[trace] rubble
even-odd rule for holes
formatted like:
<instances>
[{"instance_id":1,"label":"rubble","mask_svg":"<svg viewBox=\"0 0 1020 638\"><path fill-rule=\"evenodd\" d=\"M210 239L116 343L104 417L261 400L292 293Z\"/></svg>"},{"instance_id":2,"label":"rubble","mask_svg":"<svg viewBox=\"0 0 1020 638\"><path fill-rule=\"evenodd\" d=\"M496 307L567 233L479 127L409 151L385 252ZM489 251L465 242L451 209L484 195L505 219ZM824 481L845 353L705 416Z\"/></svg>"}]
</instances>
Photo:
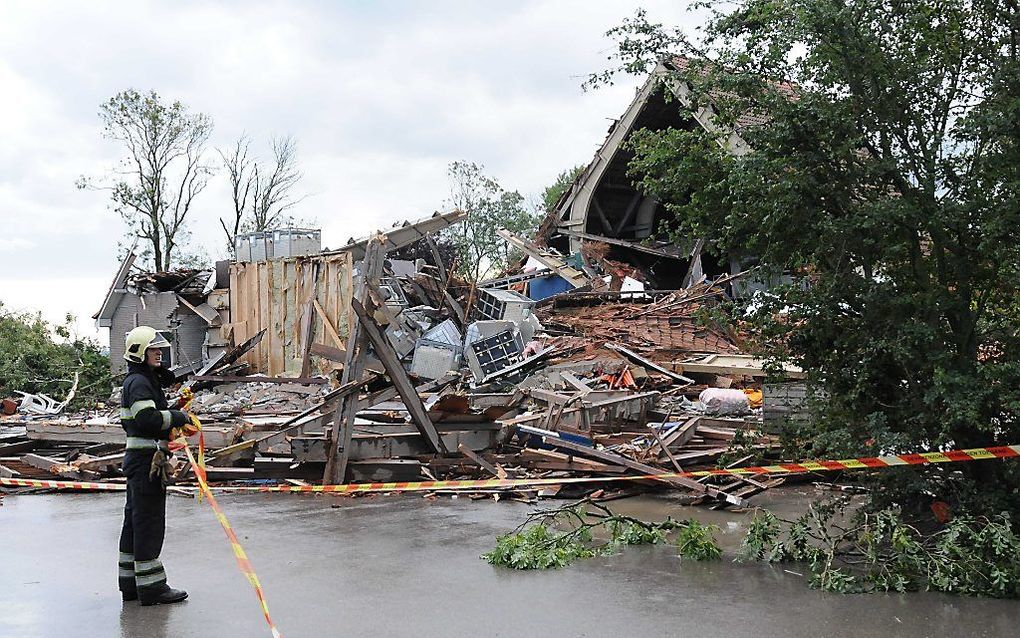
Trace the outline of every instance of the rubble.
<instances>
[{"instance_id":1,"label":"rubble","mask_svg":"<svg viewBox=\"0 0 1020 638\"><path fill-rule=\"evenodd\" d=\"M210 481L370 481L483 478L563 478L638 475L663 478L627 482L624 487L579 483L540 488L493 488L482 492L526 500L599 494L606 498L646 490L674 490L683 499L719 507L745 507L752 496L783 481L732 477L692 480L676 473L778 457L776 428L764 426L769 394L762 363L741 352L742 337L725 326L713 324L704 311L727 299L731 275L694 281L688 268L680 289L647 289L639 268L624 268L596 246L565 256L500 230L500 235L523 251L522 269L473 285L458 278L432 249L432 263L386 260L387 251L457 222L463 215L446 214L347 244L320 263L316 254L293 258L299 292L275 301L272 313L289 317L283 334L277 324L253 334L228 301L216 313L222 328L232 327L232 338L254 334L242 344L224 346L178 378L196 393L190 407L203 421ZM112 407L74 415L33 413L32 405L1 421L7 431L0 438L0 475L119 481L124 437ZM209 314L196 304L197 287L216 284L207 271L168 280L193 300L181 305L202 316ZM313 283L325 268L345 282L342 296L326 298ZM253 284L276 271L266 262L247 262L231 272L232 285L250 271ZM117 278L166 289L167 277L131 275L128 261ZM192 470L177 454L174 474L178 483L193 480ZM245 285L243 308L268 307ZM793 399L781 406L785 415L797 411ZM802 371L789 368L788 379L801 379ZM286 346L289 359L272 351Z\"/></svg>"}]
</instances>

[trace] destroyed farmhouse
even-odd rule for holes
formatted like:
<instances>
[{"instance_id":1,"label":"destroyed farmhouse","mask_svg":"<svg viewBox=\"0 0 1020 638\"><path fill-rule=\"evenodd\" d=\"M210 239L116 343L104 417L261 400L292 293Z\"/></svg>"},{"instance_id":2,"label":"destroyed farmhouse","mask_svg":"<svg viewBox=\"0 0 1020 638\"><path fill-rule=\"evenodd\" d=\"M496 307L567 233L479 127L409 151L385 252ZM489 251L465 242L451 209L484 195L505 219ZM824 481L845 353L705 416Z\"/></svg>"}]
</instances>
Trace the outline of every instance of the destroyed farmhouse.
<instances>
[{"instance_id":1,"label":"destroyed farmhouse","mask_svg":"<svg viewBox=\"0 0 1020 638\"><path fill-rule=\"evenodd\" d=\"M661 82L667 67L658 67L534 237L499 233L520 255L520 267L485 281L464 281L442 261L434 236L467 216L457 210L399 225L334 249L323 249L317 229L288 229L238 237L234 258L209 269L154 273L138 270L134 253L125 255L94 318L110 332L112 373L123 373L123 335L138 325L153 325L171 345L165 359L180 384L196 393L191 408L203 419L209 481L240 485L253 480L287 481L298 484L490 477L528 479L669 474L718 465L739 435L744 454L733 463L777 454L777 433L786 419L801 417L807 392L800 369L789 368L779 377L767 377L761 362L744 353L742 335L699 318L699 310L766 285L749 277L750 256L710 259L698 237L679 245L657 235L659 203L640 194L625 175L630 156L623 143L633 129L712 125L708 111L684 122L663 91L684 101L686 86ZM65 415L59 402L36 397L23 412L24 437L4 445L0 466L3 476L116 480L124 438L113 409ZM752 496L784 480L728 476L698 480L673 477L632 481L610 489L626 492L671 488L691 502L721 507L747 505ZM603 488L588 485L499 488L479 492L530 500L543 496L582 495ZM179 457L173 466L177 482L193 480L191 465ZM724 146L736 154L747 150L738 130L725 137ZM412 261L392 258L393 252L414 245L420 257Z\"/></svg>"}]
</instances>

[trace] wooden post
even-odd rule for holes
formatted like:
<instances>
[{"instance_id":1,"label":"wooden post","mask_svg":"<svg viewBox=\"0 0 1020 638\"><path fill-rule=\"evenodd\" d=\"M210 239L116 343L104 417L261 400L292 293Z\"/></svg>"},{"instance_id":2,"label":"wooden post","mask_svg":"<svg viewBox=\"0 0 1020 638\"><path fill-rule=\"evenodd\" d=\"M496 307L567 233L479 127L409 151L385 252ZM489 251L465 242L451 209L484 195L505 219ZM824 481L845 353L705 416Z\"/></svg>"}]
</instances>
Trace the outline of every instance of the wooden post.
<instances>
[{"instance_id":1,"label":"wooden post","mask_svg":"<svg viewBox=\"0 0 1020 638\"><path fill-rule=\"evenodd\" d=\"M310 350L313 339L314 329L314 315L313 302L315 301L317 293L319 269L319 261L314 261L311 273L312 281L306 302L303 305L303 311L301 327L301 344L302 350L301 377L306 377L310 376L311 370Z\"/></svg>"},{"instance_id":2,"label":"wooden post","mask_svg":"<svg viewBox=\"0 0 1020 638\"><path fill-rule=\"evenodd\" d=\"M418 431L425 437L436 452L443 453L447 451L434 426L422 402L401 363L397 354L373 320L371 314L375 307L370 300L367 308L357 300L353 300L352 304L362 332L371 342L376 355L384 367L387 374L399 393Z\"/></svg>"},{"instance_id":3,"label":"wooden post","mask_svg":"<svg viewBox=\"0 0 1020 638\"><path fill-rule=\"evenodd\" d=\"M327 447L327 461L323 477L323 484L337 484L345 482L354 420L358 407L357 393L344 397L337 405ZM362 331L360 320L354 320L350 327L345 364L342 379L342 385L361 379L365 365L365 358L368 342ZM376 236L368 242L364 258L361 263L361 270L356 284L352 302L367 295L368 283L378 281L381 275L384 255L380 238ZM342 454L339 449L342 442L343 448Z\"/></svg>"},{"instance_id":4,"label":"wooden post","mask_svg":"<svg viewBox=\"0 0 1020 638\"><path fill-rule=\"evenodd\" d=\"M425 235L425 241L435 261L441 283L446 287L448 280L446 266L443 261L437 244L434 238L430 235Z\"/></svg>"},{"instance_id":5,"label":"wooden post","mask_svg":"<svg viewBox=\"0 0 1020 638\"><path fill-rule=\"evenodd\" d=\"M313 303L310 301L303 305L300 335L302 351L301 366L300 377L309 377L311 373L311 356L313 313Z\"/></svg>"}]
</instances>

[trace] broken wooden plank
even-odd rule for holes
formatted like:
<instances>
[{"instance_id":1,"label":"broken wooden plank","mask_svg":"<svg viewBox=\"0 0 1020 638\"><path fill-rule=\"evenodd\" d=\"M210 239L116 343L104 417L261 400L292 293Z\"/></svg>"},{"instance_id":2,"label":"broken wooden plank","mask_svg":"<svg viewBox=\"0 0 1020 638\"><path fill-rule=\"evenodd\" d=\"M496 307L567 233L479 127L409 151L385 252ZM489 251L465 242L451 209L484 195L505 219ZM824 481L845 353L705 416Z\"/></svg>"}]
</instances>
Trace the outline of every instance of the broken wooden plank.
<instances>
[{"instance_id":1,"label":"broken wooden plank","mask_svg":"<svg viewBox=\"0 0 1020 638\"><path fill-rule=\"evenodd\" d=\"M119 423L82 423L38 420L26 422L27 436L31 440L90 444L107 443L124 445L126 434ZM235 431L234 427L206 426L203 429L207 447L211 449L226 446L233 442Z\"/></svg>"},{"instance_id":2,"label":"broken wooden plank","mask_svg":"<svg viewBox=\"0 0 1020 638\"><path fill-rule=\"evenodd\" d=\"M247 480L256 478L255 468L251 467L220 467L206 466L206 479L212 481L224 481Z\"/></svg>"},{"instance_id":3,"label":"broken wooden plank","mask_svg":"<svg viewBox=\"0 0 1020 638\"><path fill-rule=\"evenodd\" d=\"M662 443L663 447L658 453L660 458L665 455L665 446L671 446L682 447L688 443L694 436L700 417L693 417L663 437Z\"/></svg>"},{"instance_id":4,"label":"broken wooden plank","mask_svg":"<svg viewBox=\"0 0 1020 638\"><path fill-rule=\"evenodd\" d=\"M258 333L241 344L225 351L220 355L211 360L199 370L197 371L196 375L206 375L215 370L223 368L233 363L260 344L267 331L265 328L258 332ZM200 387L196 385L192 389L196 390Z\"/></svg>"},{"instance_id":5,"label":"broken wooden plank","mask_svg":"<svg viewBox=\"0 0 1020 638\"><path fill-rule=\"evenodd\" d=\"M673 362L671 367L678 368L684 372L718 374L732 376L742 376L763 377L767 376L765 369L765 360L748 355L730 354L713 354L694 361ZM791 379L805 379L806 375L802 368L791 364L782 364L781 369L781 375Z\"/></svg>"},{"instance_id":6,"label":"broken wooden plank","mask_svg":"<svg viewBox=\"0 0 1020 638\"><path fill-rule=\"evenodd\" d=\"M501 472L493 465L486 461L473 451L462 443L457 448L459 452L475 464L482 468L494 476L499 477Z\"/></svg>"},{"instance_id":7,"label":"broken wooden plank","mask_svg":"<svg viewBox=\"0 0 1020 638\"><path fill-rule=\"evenodd\" d=\"M583 394L586 395L594 389L583 381L571 373L565 371L559 373L564 382Z\"/></svg>"},{"instance_id":8,"label":"broken wooden plank","mask_svg":"<svg viewBox=\"0 0 1020 638\"><path fill-rule=\"evenodd\" d=\"M668 447L664 442L657 428L651 426L651 424L648 424L649 429L651 430L658 444L668 457L676 472L681 473L684 471Z\"/></svg>"},{"instance_id":9,"label":"broken wooden plank","mask_svg":"<svg viewBox=\"0 0 1020 638\"><path fill-rule=\"evenodd\" d=\"M675 381L689 385L694 383L693 380L666 369L638 354L637 353L618 344L608 342L604 345L609 349L617 352L633 362L646 368L669 377Z\"/></svg>"},{"instance_id":10,"label":"broken wooden plank","mask_svg":"<svg viewBox=\"0 0 1020 638\"><path fill-rule=\"evenodd\" d=\"M190 303L182 296L177 294L176 299L205 321L210 327L218 327L221 323L220 314L207 303L203 303L196 306Z\"/></svg>"},{"instance_id":11,"label":"broken wooden plank","mask_svg":"<svg viewBox=\"0 0 1020 638\"><path fill-rule=\"evenodd\" d=\"M253 376L219 375L200 375L192 378L197 381L203 381L217 383L261 383L284 384L313 385L323 385L329 382L327 378L323 377L297 377L293 378L283 377Z\"/></svg>"},{"instance_id":12,"label":"broken wooden plank","mask_svg":"<svg viewBox=\"0 0 1020 638\"><path fill-rule=\"evenodd\" d=\"M581 239L615 245L635 250L660 257L681 260L686 259L686 255L671 253L667 251L645 246L638 242L633 242L620 239L607 237L571 230L559 230L560 234Z\"/></svg>"},{"instance_id":13,"label":"broken wooden plank","mask_svg":"<svg viewBox=\"0 0 1020 638\"><path fill-rule=\"evenodd\" d=\"M22 441L0 445L0 456L10 456L30 452L39 446L39 441L29 440L27 441Z\"/></svg>"},{"instance_id":14,"label":"broken wooden plank","mask_svg":"<svg viewBox=\"0 0 1020 638\"><path fill-rule=\"evenodd\" d=\"M334 341L337 347L345 350L346 346L343 340L342 340L327 314L317 299L313 298L312 302L315 309L323 323L325 330Z\"/></svg>"},{"instance_id":15,"label":"broken wooden plank","mask_svg":"<svg viewBox=\"0 0 1020 638\"><path fill-rule=\"evenodd\" d=\"M313 343L310 349L310 353L328 360L331 361L342 364L346 359L346 350L318 343Z\"/></svg>"},{"instance_id":16,"label":"broken wooden plank","mask_svg":"<svg viewBox=\"0 0 1020 638\"><path fill-rule=\"evenodd\" d=\"M365 258L370 249L370 243L375 240L379 245L382 254L399 249L460 222L468 216L468 212L458 209L443 213L436 212L429 217L412 222L407 220L401 225L385 230L378 231L368 236L357 240L351 238L346 245L332 251L325 251L321 254L327 255L350 251L355 261Z\"/></svg>"},{"instance_id":17,"label":"broken wooden plank","mask_svg":"<svg viewBox=\"0 0 1020 638\"><path fill-rule=\"evenodd\" d=\"M426 235L424 239L426 244L429 249L435 263L439 277L439 281L446 287L448 280L448 276L446 266L442 259L438 244L432 235Z\"/></svg>"},{"instance_id":18,"label":"broken wooden plank","mask_svg":"<svg viewBox=\"0 0 1020 638\"><path fill-rule=\"evenodd\" d=\"M553 271L575 288L580 288L591 285L592 282L585 273L567 264L563 258L530 242L517 237L505 229L497 229L497 234L516 248L533 257L540 263Z\"/></svg>"},{"instance_id":19,"label":"broken wooden plank","mask_svg":"<svg viewBox=\"0 0 1020 638\"><path fill-rule=\"evenodd\" d=\"M311 373L311 361L310 357L311 353L313 327L313 305L311 301L307 301L304 305L302 312L300 330L301 360L300 377L308 377Z\"/></svg>"},{"instance_id":20,"label":"broken wooden plank","mask_svg":"<svg viewBox=\"0 0 1020 638\"><path fill-rule=\"evenodd\" d=\"M355 427L347 450L349 461L362 460L372 458L413 458L435 455L434 446L420 433L410 426L392 433L364 432L360 425ZM490 429L443 432L439 435L447 449L456 450L461 443L476 452L492 448L496 442L500 432ZM328 439L323 435L314 436L294 436L290 440L290 453L300 462L323 462L326 458Z\"/></svg>"},{"instance_id":21,"label":"broken wooden plank","mask_svg":"<svg viewBox=\"0 0 1020 638\"><path fill-rule=\"evenodd\" d=\"M543 469L563 471L573 471L590 472L604 474L621 474L626 472L627 468L617 465L608 464L595 461L576 455L567 454L551 450L527 448L521 452L520 459L535 469Z\"/></svg>"},{"instance_id":22,"label":"broken wooden plank","mask_svg":"<svg viewBox=\"0 0 1020 638\"><path fill-rule=\"evenodd\" d=\"M689 465L697 463L710 461L720 456L728 451L729 447L715 447L710 449L683 452L679 452L675 455L678 462Z\"/></svg>"},{"instance_id":23,"label":"broken wooden plank","mask_svg":"<svg viewBox=\"0 0 1020 638\"><path fill-rule=\"evenodd\" d=\"M32 467L39 469L51 474L73 479L81 479L82 475L63 461L33 453L29 453L21 456L21 462Z\"/></svg>"},{"instance_id":24,"label":"broken wooden plank","mask_svg":"<svg viewBox=\"0 0 1020 638\"><path fill-rule=\"evenodd\" d=\"M329 434L326 455L326 464L323 476L323 484L345 483L355 416L358 408L356 398L348 395L341 398L335 409L332 427ZM358 381L363 377L369 343L361 326L361 322L355 315L351 321L346 348L347 352L342 373L342 385ZM382 238L377 234L366 242L361 267L352 300L367 298L367 287L369 282L375 283L379 281L383 270L383 259Z\"/></svg>"},{"instance_id":25,"label":"broken wooden plank","mask_svg":"<svg viewBox=\"0 0 1020 638\"><path fill-rule=\"evenodd\" d=\"M56 441L78 443L124 443L126 434L118 423L87 423L37 420L26 422L26 435L29 439L39 441Z\"/></svg>"},{"instance_id":26,"label":"broken wooden plank","mask_svg":"<svg viewBox=\"0 0 1020 638\"><path fill-rule=\"evenodd\" d=\"M732 440L736 434L736 430L725 428L716 428L703 425L699 425L696 430L697 435L705 439L724 440Z\"/></svg>"},{"instance_id":27,"label":"broken wooden plank","mask_svg":"<svg viewBox=\"0 0 1020 638\"><path fill-rule=\"evenodd\" d=\"M70 464L80 470L95 471L100 471L105 470L111 467L120 465L124 459L124 452L114 454L100 457L91 458L86 460L72 462L74 463Z\"/></svg>"},{"instance_id":28,"label":"broken wooden plank","mask_svg":"<svg viewBox=\"0 0 1020 638\"><path fill-rule=\"evenodd\" d=\"M623 466L649 476L668 474L664 470L635 461L621 455L589 447L559 437L542 437L547 444L566 449L604 462ZM717 489L703 485L694 480L682 477L667 477L659 480L719 499L741 507L746 506L746 500L725 493Z\"/></svg>"},{"instance_id":29,"label":"broken wooden plank","mask_svg":"<svg viewBox=\"0 0 1020 638\"><path fill-rule=\"evenodd\" d=\"M743 481L736 481L735 486L746 482L746 486L730 492L735 495L745 499L772 488L780 485L785 482L785 478L781 477L766 479L764 483L748 480L747 477L740 477ZM727 506L725 503L716 503L710 506L710 509L716 510Z\"/></svg>"}]
</instances>

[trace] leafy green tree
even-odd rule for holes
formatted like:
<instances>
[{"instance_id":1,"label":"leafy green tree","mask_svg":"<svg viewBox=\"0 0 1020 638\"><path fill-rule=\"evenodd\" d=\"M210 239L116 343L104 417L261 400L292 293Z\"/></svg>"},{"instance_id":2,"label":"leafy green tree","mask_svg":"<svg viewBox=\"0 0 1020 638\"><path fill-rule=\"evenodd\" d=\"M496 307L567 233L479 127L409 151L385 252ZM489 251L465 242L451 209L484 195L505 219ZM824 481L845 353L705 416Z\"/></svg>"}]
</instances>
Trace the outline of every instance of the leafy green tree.
<instances>
[{"instance_id":1,"label":"leafy green tree","mask_svg":"<svg viewBox=\"0 0 1020 638\"><path fill-rule=\"evenodd\" d=\"M812 424L788 432L816 455L973 447L1020 442L1020 339L1017 328L1020 267L1020 12L1011 0L743 0L714 13L697 42L638 13L608 34L618 40L614 69L591 76L592 85L612 81L618 72L645 73L662 59L674 63L663 81L690 89L691 104L674 103L686 113L710 105L721 134L699 128L638 132L629 141L636 155L630 171L641 187L664 203L679 234L708 237L710 250L757 255L766 271L794 273L795 285L775 288L757 301L754 317L763 353L804 365L813 384L828 393ZM882 493L921 508L934 497L986 514L1005 508L1020 516L1020 463L980 462L881 474L893 489ZM750 153L729 153L723 136L734 129L750 144Z\"/></svg>"},{"instance_id":2,"label":"leafy green tree","mask_svg":"<svg viewBox=\"0 0 1020 638\"><path fill-rule=\"evenodd\" d=\"M513 255L512 248L495 232L502 228L519 235L532 233L538 222L538 216L530 211L523 196L518 191L507 191L494 179L485 175L483 167L474 163L459 161L451 164L448 169L451 191L448 203L453 208L468 212L467 219L449 230L444 236L456 247L458 261L457 270L471 281L476 281L487 274L501 271L509 265Z\"/></svg>"},{"instance_id":3,"label":"leafy green tree","mask_svg":"<svg viewBox=\"0 0 1020 638\"><path fill-rule=\"evenodd\" d=\"M7 311L0 301L0 397L13 396L13 392L44 393L59 401L65 397L70 389L75 372L79 372L79 381L73 407L87 406L108 397L111 390L111 382L109 360L95 340L74 336L71 329L73 317L68 316L63 324L54 326L42 320L41 316Z\"/></svg>"},{"instance_id":4,"label":"leafy green tree","mask_svg":"<svg viewBox=\"0 0 1020 638\"><path fill-rule=\"evenodd\" d=\"M193 113L180 101L166 102L154 91L145 92L129 89L117 94L101 105L99 113L104 137L123 144L126 154L111 174L98 180L83 177L78 180L78 188L99 188L110 192L113 207L127 223L131 244L137 239L143 242L142 256L150 260L155 271L167 271L185 258L184 250L189 233L186 222L192 210L195 198L203 191L213 170L204 161L204 151L213 127L212 119L205 114Z\"/></svg>"},{"instance_id":5,"label":"leafy green tree","mask_svg":"<svg viewBox=\"0 0 1020 638\"><path fill-rule=\"evenodd\" d=\"M542 197L543 212L547 213L552 211L561 197L573 183L586 166L579 165L569 169L562 171L557 177L554 183L544 189Z\"/></svg>"}]
</instances>

